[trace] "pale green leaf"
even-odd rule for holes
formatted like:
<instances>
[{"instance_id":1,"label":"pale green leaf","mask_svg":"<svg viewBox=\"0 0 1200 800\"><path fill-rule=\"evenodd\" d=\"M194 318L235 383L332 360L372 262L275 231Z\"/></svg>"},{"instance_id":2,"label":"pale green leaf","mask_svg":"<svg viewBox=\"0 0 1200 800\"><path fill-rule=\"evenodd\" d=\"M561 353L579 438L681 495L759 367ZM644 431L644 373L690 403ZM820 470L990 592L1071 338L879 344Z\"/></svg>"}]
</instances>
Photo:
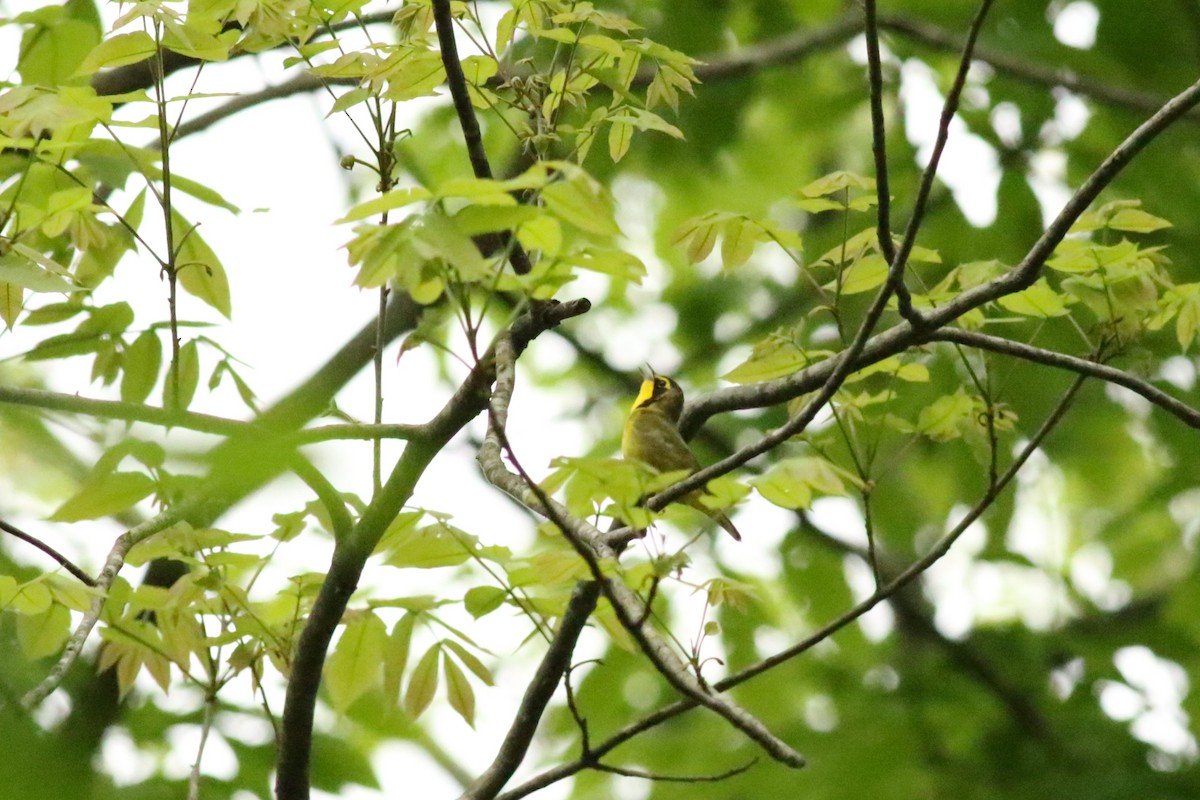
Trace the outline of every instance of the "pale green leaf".
<instances>
[{"instance_id":1,"label":"pale green leaf","mask_svg":"<svg viewBox=\"0 0 1200 800\"><path fill-rule=\"evenodd\" d=\"M164 389L164 405L169 408L186 409L194 397L199 380L199 362L197 342L193 340L186 343L179 349L178 360L172 364L167 373Z\"/></svg>"},{"instance_id":2,"label":"pale green leaf","mask_svg":"<svg viewBox=\"0 0 1200 800\"><path fill-rule=\"evenodd\" d=\"M353 616L326 662L323 677L323 681L329 692L331 704L336 711L343 712L357 699L368 691L379 686L387 631L383 622L374 613L361 613Z\"/></svg>"},{"instance_id":3,"label":"pale green leaf","mask_svg":"<svg viewBox=\"0 0 1200 800\"><path fill-rule=\"evenodd\" d=\"M126 402L141 403L145 401L156 383L162 362L162 344L156 332L151 329L140 334L125 351L122 367L123 371L120 389L121 399Z\"/></svg>"},{"instance_id":4,"label":"pale green leaf","mask_svg":"<svg viewBox=\"0 0 1200 800\"><path fill-rule=\"evenodd\" d=\"M394 539L394 544L386 560L387 564L398 567L411 567L425 569L460 565L470 558L470 549L478 544L476 538L446 523L439 522L419 529L412 529Z\"/></svg>"},{"instance_id":5,"label":"pale green leaf","mask_svg":"<svg viewBox=\"0 0 1200 800\"><path fill-rule=\"evenodd\" d=\"M25 658L36 659L52 656L59 652L65 644L70 634L70 613L64 605L52 604L43 612L36 614L22 614L17 617L16 624L18 641Z\"/></svg>"},{"instance_id":6,"label":"pale green leaf","mask_svg":"<svg viewBox=\"0 0 1200 800\"><path fill-rule=\"evenodd\" d=\"M199 233L198 228L192 226L176 211L172 208L173 230L177 243L176 267L179 285L190 294L211 306L228 319L231 315L231 300L228 280L223 266L215 253Z\"/></svg>"},{"instance_id":7,"label":"pale green leaf","mask_svg":"<svg viewBox=\"0 0 1200 800\"><path fill-rule=\"evenodd\" d=\"M474 674L484 683L489 686L494 686L494 677L490 669L462 645L455 641L447 639L443 644Z\"/></svg>"},{"instance_id":8,"label":"pale green leaf","mask_svg":"<svg viewBox=\"0 0 1200 800\"><path fill-rule=\"evenodd\" d=\"M869 291L882 285L887 280L889 265L882 255L870 253L853 263L842 273L840 290L843 295L851 295ZM826 288L833 288L837 285L836 281L827 284Z\"/></svg>"},{"instance_id":9,"label":"pale green leaf","mask_svg":"<svg viewBox=\"0 0 1200 800\"><path fill-rule=\"evenodd\" d=\"M383 669L383 692L385 700L392 706L399 702L403 675L407 665L416 617L415 613L406 613L395 624L384 646Z\"/></svg>"},{"instance_id":10,"label":"pale green leaf","mask_svg":"<svg viewBox=\"0 0 1200 800\"><path fill-rule=\"evenodd\" d=\"M1136 208L1123 208L1116 211L1108 221L1107 227L1116 230L1138 233L1148 233L1165 228L1171 227L1171 223L1166 220Z\"/></svg>"},{"instance_id":11,"label":"pale green leaf","mask_svg":"<svg viewBox=\"0 0 1200 800\"><path fill-rule=\"evenodd\" d=\"M599 184L585 177L582 176L550 184L543 189L542 196L548 209L561 219L584 231L600 235L619 235L621 232L614 219L614 209L612 199Z\"/></svg>"},{"instance_id":12,"label":"pale green leaf","mask_svg":"<svg viewBox=\"0 0 1200 800\"><path fill-rule=\"evenodd\" d=\"M507 597L507 591L499 587L485 586L478 586L468 590L464 597L464 608L476 619L483 617L500 607Z\"/></svg>"},{"instance_id":13,"label":"pale green leaf","mask_svg":"<svg viewBox=\"0 0 1200 800\"><path fill-rule=\"evenodd\" d=\"M153 38L143 30L127 33L117 34L102 41L93 48L77 69L77 75L89 75L101 69L122 66L143 61L153 56L157 49Z\"/></svg>"},{"instance_id":14,"label":"pale green leaf","mask_svg":"<svg viewBox=\"0 0 1200 800\"><path fill-rule=\"evenodd\" d=\"M429 199L433 196L427 189L417 186L394 189L385 194L354 206L349 213L337 221L338 224L357 221L383 214L395 209L417 202Z\"/></svg>"},{"instance_id":15,"label":"pale green leaf","mask_svg":"<svg viewBox=\"0 0 1200 800\"><path fill-rule=\"evenodd\" d=\"M65 502L49 517L53 520L71 522L108 516L126 510L152 493L156 483L148 476L141 473L114 472L92 477L84 483L76 494Z\"/></svg>"},{"instance_id":16,"label":"pale green leaf","mask_svg":"<svg viewBox=\"0 0 1200 800\"><path fill-rule=\"evenodd\" d=\"M0 282L9 284L34 292L55 292L68 293L77 288L60 271L48 269L28 258L14 248L0 257Z\"/></svg>"},{"instance_id":17,"label":"pale green leaf","mask_svg":"<svg viewBox=\"0 0 1200 800\"><path fill-rule=\"evenodd\" d=\"M11 610L21 614L35 615L46 612L51 606L53 598L49 589L40 578L23 584L18 583L15 578L5 575L0 575L0 609Z\"/></svg>"},{"instance_id":18,"label":"pale green leaf","mask_svg":"<svg viewBox=\"0 0 1200 800\"><path fill-rule=\"evenodd\" d=\"M1002 297L997 300L1000 306L1014 313L1035 317L1044 318L1062 316L1068 313L1063 296L1050 287L1045 278L1041 278L1028 288L1020 292Z\"/></svg>"},{"instance_id":19,"label":"pale green leaf","mask_svg":"<svg viewBox=\"0 0 1200 800\"><path fill-rule=\"evenodd\" d=\"M415 667L409 680L404 699L404 708L409 717L413 719L417 719L431 703L438 684L438 668L440 649L440 644L435 644L427 650Z\"/></svg>"},{"instance_id":20,"label":"pale green leaf","mask_svg":"<svg viewBox=\"0 0 1200 800\"><path fill-rule=\"evenodd\" d=\"M0 281L0 317L9 329L15 324L23 306L24 298L24 289L20 286Z\"/></svg>"},{"instance_id":21,"label":"pale green leaf","mask_svg":"<svg viewBox=\"0 0 1200 800\"><path fill-rule=\"evenodd\" d=\"M630 124L623 122L614 122L610 124L608 135L608 144L610 157L614 163L619 162L627 153L631 144L633 136L633 128Z\"/></svg>"},{"instance_id":22,"label":"pale green leaf","mask_svg":"<svg viewBox=\"0 0 1200 800\"><path fill-rule=\"evenodd\" d=\"M474 727L475 701L474 691L465 675L459 667L450 657L448 653L443 652L442 664L445 673L448 698L451 708L455 710L469 726Z\"/></svg>"},{"instance_id":23,"label":"pale green leaf","mask_svg":"<svg viewBox=\"0 0 1200 800\"><path fill-rule=\"evenodd\" d=\"M725 222L722 228L722 247L721 251L723 266L726 270L733 269L744 264L750 258L753 253L757 239L756 233L752 224L742 217L735 216Z\"/></svg>"}]
</instances>

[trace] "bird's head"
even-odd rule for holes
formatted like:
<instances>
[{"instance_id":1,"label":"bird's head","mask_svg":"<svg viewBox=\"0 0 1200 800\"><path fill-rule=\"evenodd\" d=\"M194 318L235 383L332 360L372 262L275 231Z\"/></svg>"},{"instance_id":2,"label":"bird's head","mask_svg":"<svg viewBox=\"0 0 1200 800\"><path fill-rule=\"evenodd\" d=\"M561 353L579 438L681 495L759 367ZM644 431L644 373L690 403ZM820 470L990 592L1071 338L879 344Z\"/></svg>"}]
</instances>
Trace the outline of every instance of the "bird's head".
<instances>
[{"instance_id":1,"label":"bird's head","mask_svg":"<svg viewBox=\"0 0 1200 800\"><path fill-rule=\"evenodd\" d=\"M682 412L684 401L684 396L682 390L677 383L670 378L650 371L646 376L642 383L638 394L633 405L633 410L650 408L663 414L676 423Z\"/></svg>"}]
</instances>

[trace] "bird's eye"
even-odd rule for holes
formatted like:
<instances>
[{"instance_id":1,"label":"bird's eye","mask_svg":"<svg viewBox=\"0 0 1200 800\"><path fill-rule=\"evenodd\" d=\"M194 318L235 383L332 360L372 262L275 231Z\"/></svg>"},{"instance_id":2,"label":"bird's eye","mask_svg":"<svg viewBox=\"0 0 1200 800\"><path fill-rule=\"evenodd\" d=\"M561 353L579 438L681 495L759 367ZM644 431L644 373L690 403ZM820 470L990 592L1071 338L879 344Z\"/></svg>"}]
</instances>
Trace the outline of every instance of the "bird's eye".
<instances>
[{"instance_id":1,"label":"bird's eye","mask_svg":"<svg viewBox=\"0 0 1200 800\"><path fill-rule=\"evenodd\" d=\"M664 390L669 389L669 381L665 378L659 378L656 382L659 387Z\"/></svg>"}]
</instances>

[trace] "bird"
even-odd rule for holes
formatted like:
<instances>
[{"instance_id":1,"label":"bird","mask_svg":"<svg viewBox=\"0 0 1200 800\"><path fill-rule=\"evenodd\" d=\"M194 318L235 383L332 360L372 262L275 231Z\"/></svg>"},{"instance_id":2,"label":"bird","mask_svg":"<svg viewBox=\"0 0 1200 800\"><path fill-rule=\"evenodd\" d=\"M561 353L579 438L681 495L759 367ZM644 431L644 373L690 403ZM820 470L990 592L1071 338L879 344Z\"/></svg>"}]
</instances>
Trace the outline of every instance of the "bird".
<instances>
[{"instance_id":1,"label":"bird","mask_svg":"<svg viewBox=\"0 0 1200 800\"><path fill-rule=\"evenodd\" d=\"M648 370L625 423L621 442L623 457L627 460L639 462L661 473L682 470L694 473L700 469L699 462L679 432L678 425L684 403L683 391L673 379ZM715 521L736 540L741 541L741 534L723 511L706 507L701 501L702 491L697 489L678 500L703 512Z\"/></svg>"}]
</instances>

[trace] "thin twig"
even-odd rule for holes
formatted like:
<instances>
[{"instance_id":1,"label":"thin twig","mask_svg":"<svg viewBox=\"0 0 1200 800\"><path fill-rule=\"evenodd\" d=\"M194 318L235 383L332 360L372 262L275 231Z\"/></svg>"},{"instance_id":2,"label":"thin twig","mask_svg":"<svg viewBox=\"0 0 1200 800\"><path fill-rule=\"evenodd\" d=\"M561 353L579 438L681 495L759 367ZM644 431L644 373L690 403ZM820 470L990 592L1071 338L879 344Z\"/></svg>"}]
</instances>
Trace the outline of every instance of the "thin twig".
<instances>
[{"instance_id":1,"label":"thin twig","mask_svg":"<svg viewBox=\"0 0 1200 800\"><path fill-rule=\"evenodd\" d=\"M754 758L741 765L712 775L682 776L667 775L643 770L606 765L601 763L594 764L593 768L600 771L627 777L639 778L655 782L688 783L710 783L724 781L746 772L758 763L759 758Z\"/></svg>"},{"instance_id":2,"label":"thin twig","mask_svg":"<svg viewBox=\"0 0 1200 800\"><path fill-rule=\"evenodd\" d=\"M895 257L895 249L891 238L890 215L890 196L886 144L886 129L883 110L883 84L876 15L876 0L864 0L865 36L867 49L873 148L876 177L877 201L877 237L881 254L890 265Z\"/></svg>"},{"instance_id":3,"label":"thin twig","mask_svg":"<svg viewBox=\"0 0 1200 800\"><path fill-rule=\"evenodd\" d=\"M0 519L0 529L32 545L49 556L82 582L91 587L97 586L97 582L83 570L52 547L33 536Z\"/></svg>"},{"instance_id":4,"label":"thin twig","mask_svg":"<svg viewBox=\"0 0 1200 800\"><path fill-rule=\"evenodd\" d=\"M218 700L214 691L210 691L206 698L201 729L201 737L197 749L196 757L189 776L188 787L188 800L199 800L200 795L201 764L203 755L213 723Z\"/></svg>"}]
</instances>

